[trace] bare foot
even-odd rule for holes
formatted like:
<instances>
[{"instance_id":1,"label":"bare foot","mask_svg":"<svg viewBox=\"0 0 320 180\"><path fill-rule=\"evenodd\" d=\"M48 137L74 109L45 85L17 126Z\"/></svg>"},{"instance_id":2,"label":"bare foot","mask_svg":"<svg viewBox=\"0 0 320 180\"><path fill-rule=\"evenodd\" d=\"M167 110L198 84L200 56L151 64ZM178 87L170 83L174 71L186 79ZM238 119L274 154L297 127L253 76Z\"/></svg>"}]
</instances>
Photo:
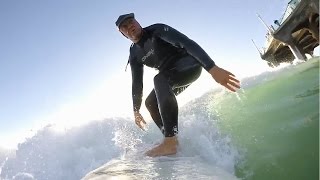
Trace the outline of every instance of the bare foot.
<instances>
[{"instance_id":1,"label":"bare foot","mask_svg":"<svg viewBox=\"0 0 320 180\"><path fill-rule=\"evenodd\" d=\"M165 137L165 138L162 143L161 143L152 149L146 152L145 154L148 156L154 157L158 156L162 156L175 154L177 153L177 149L178 141L176 136L172 136L174 137Z\"/></svg>"}]
</instances>

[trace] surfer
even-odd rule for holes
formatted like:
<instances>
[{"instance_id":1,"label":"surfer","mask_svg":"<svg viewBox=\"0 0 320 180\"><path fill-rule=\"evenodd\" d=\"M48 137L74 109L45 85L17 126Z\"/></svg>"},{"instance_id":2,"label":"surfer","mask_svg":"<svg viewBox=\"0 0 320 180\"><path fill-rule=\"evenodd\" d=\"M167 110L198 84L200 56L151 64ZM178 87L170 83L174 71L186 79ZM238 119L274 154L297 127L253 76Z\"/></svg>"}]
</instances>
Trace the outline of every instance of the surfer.
<instances>
[{"instance_id":1,"label":"surfer","mask_svg":"<svg viewBox=\"0 0 320 180\"><path fill-rule=\"evenodd\" d=\"M176 154L178 142L177 136L178 132L178 106L176 96L184 90L199 77L203 67L212 76L215 81L230 90L234 92L240 87L239 82L232 73L222 68L217 66L204 50L195 42L177 30L165 24L154 24L147 27L143 28L135 18L134 13L120 15L115 23L121 33L127 38L133 42L130 48L130 53L127 66L130 62L132 77L132 95L135 123L142 129L146 123L139 111L142 103L143 87L143 69L144 65L158 70L159 72L154 78L154 88L146 99L145 104L152 118L161 131L164 136L164 140L158 145L146 152L146 155L154 157L157 156Z\"/></svg>"}]
</instances>

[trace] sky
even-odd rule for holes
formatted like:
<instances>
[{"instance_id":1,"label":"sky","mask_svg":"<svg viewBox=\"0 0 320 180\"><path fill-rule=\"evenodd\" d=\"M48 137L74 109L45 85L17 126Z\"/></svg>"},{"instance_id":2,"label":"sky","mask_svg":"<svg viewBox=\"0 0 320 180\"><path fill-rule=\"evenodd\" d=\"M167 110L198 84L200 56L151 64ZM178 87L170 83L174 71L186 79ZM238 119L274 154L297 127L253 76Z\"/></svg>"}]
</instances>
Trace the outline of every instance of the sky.
<instances>
[{"instance_id":1,"label":"sky","mask_svg":"<svg viewBox=\"0 0 320 180\"><path fill-rule=\"evenodd\" d=\"M264 46L266 29L257 17L256 13L260 14L267 24L272 24L274 19L279 19L286 7L288 1L282 0L254 0L240 1L236 0L222 1L202 0L198 1L190 0L167 0L159 1L125 0L119 1L107 0L32 0L28 1L20 0L0 0L0 7L0 143L0 147L13 148L29 134L35 133L36 129L49 123L59 125L62 129L71 126L115 116L132 117L131 84L131 71L124 72L127 61L131 42L120 34L114 23L120 14L134 12L137 19L143 27L156 23L164 23L173 27L198 43L218 65L232 72L239 78L250 76L270 69L265 61L261 60L259 54L251 42L253 38L260 49ZM181 104L196 97L211 89L219 86L204 70L199 80L177 99ZM152 79L156 72L152 69L145 68L144 98L152 89ZM145 108L141 111L147 116Z\"/></svg>"}]
</instances>

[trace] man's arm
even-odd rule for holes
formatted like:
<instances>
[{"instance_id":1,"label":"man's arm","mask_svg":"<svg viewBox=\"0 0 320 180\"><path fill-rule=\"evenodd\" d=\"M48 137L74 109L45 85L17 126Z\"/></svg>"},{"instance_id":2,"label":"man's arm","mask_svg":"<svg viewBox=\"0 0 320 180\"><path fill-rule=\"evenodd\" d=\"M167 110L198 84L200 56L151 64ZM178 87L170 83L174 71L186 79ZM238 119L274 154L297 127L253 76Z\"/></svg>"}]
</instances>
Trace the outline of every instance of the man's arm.
<instances>
[{"instance_id":1,"label":"man's arm","mask_svg":"<svg viewBox=\"0 0 320 180\"><path fill-rule=\"evenodd\" d=\"M215 65L214 61L210 58L208 54L195 42L183 34L171 27L167 25L163 24L157 24L150 26L154 31L155 35L174 46L185 49L187 53L194 57L211 75L215 80L215 81L224 86L235 93L236 89L240 88L240 81L236 79L232 73L226 70Z\"/></svg>"},{"instance_id":2,"label":"man's arm","mask_svg":"<svg viewBox=\"0 0 320 180\"><path fill-rule=\"evenodd\" d=\"M135 59L131 59L131 55L129 58L129 60L131 69L132 79L132 92L133 108L134 112L139 112L141 105L143 93L143 65L136 62Z\"/></svg>"},{"instance_id":3,"label":"man's arm","mask_svg":"<svg viewBox=\"0 0 320 180\"><path fill-rule=\"evenodd\" d=\"M192 56L208 71L213 67L216 66L214 62L204 50L195 42L180 32L169 26L164 24L156 24L151 27L155 29L154 34L163 40L171 44L176 47L183 48Z\"/></svg>"}]
</instances>

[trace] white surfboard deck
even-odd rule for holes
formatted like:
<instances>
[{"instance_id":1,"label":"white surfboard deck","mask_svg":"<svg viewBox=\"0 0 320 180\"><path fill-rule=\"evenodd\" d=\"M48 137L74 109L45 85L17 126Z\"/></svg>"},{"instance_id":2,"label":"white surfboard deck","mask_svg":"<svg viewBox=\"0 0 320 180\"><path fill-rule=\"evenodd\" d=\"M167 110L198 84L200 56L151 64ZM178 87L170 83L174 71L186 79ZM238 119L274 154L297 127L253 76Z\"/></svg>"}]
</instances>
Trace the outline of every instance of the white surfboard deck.
<instances>
[{"instance_id":1,"label":"white surfboard deck","mask_svg":"<svg viewBox=\"0 0 320 180\"><path fill-rule=\"evenodd\" d=\"M112 160L100 167L87 174L82 180L98 180L115 179L119 180L150 179L186 179L225 180L234 180L238 178L232 174L220 168L205 162L199 157L182 157L178 154L171 156L166 156L151 158L153 157L147 157L143 155L139 155L135 156L131 155L130 156Z\"/></svg>"}]
</instances>

